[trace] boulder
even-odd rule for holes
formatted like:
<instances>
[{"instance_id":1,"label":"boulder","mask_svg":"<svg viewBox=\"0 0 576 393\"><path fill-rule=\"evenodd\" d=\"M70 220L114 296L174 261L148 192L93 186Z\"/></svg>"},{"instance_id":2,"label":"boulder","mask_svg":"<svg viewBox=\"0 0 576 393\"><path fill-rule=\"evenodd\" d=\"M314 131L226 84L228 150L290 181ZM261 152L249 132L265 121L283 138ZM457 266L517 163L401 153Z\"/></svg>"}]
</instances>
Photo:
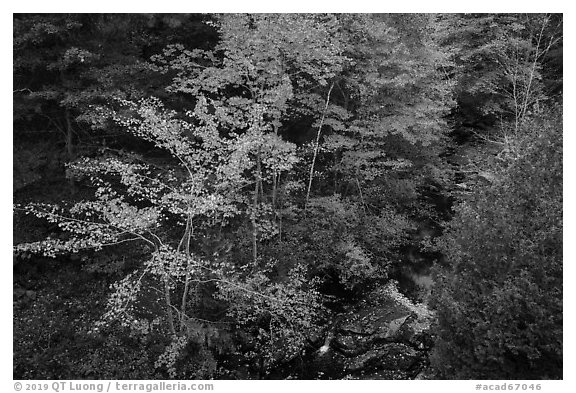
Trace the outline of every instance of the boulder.
<instances>
[{"instance_id":1,"label":"boulder","mask_svg":"<svg viewBox=\"0 0 576 393\"><path fill-rule=\"evenodd\" d=\"M376 370L408 371L421 361L423 357L421 352L404 344L398 343L387 344L380 348L370 350L363 354L354 358L347 362L347 370L352 372L362 370L366 371L375 369Z\"/></svg>"},{"instance_id":2,"label":"boulder","mask_svg":"<svg viewBox=\"0 0 576 393\"><path fill-rule=\"evenodd\" d=\"M392 291L382 290L368 297L354 308L338 315L331 327L323 332L324 341L321 350L316 350L314 370L332 378L391 379L410 379L415 377L424 367L431 344L429 329L433 316L431 312L424 304L414 303ZM343 368L336 370L342 364Z\"/></svg>"}]
</instances>

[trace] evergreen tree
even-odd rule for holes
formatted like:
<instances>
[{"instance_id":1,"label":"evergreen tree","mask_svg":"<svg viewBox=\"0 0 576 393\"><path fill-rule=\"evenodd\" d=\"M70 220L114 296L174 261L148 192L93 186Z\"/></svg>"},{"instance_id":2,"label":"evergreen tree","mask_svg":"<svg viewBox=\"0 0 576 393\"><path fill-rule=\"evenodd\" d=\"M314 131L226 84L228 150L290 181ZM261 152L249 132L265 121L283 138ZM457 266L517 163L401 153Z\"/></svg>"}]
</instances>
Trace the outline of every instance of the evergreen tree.
<instances>
[{"instance_id":1,"label":"evergreen tree","mask_svg":"<svg viewBox=\"0 0 576 393\"><path fill-rule=\"evenodd\" d=\"M562 125L560 113L525 122L521 130L525 139L520 156L505 164L494 182L479 189L466 201L461 204L443 239L443 247L450 268L440 271L437 279L434 304L438 314L437 340L432 360L441 377L460 379L541 379L562 378Z\"/></svg>"}]
</instances>

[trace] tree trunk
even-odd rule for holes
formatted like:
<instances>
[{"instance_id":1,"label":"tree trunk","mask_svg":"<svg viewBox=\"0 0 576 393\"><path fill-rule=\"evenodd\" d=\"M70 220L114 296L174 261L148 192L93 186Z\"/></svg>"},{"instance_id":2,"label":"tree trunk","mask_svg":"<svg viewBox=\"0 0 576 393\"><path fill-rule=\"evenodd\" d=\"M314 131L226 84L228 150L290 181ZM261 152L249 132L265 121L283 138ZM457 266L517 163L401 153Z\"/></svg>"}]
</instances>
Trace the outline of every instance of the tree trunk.
<instances>
[{"instance_id":1,"label":"tree trunk","mask_svg":"<svg viewBox=\"0 0 576 393\"><path fill-rule=\"evenodd\" d=\"M70 118L70 114L68 109L65 110L66 132L66 149L69 162L70 160L71 162L74 158L74 157L73 134L74 132L72 127L72 123Z\"/></svg>"},{"instance_id":2,"label":"tree trunk","mask_svg":"<svg viewBox=\"0 0 576 393\"><path fill-rule=\"evenodd\" d=\"M326 113L329 103L331 93L334 86L333 82L328 92L326 101L325 105L320 124L318 130L314 148L313 160L311 165L309 177L308 187L306 196L304 209L306 210L309 199L311 189L315 163L318 151L319 146L319 142L321 134L321 130L324 122Z\"/></svg>"},{"instance_id":3,"label":"tree trunk","mask_svg":"<svg viewBox=\"0 0 576 393\"><path fill-rule=\"evenodd\" d=\"M185 283L181 303L180 327L180 331L183 331L184 327L187 308L187 300L189 291L190 279L190 264L191 260L190 249L190 241L193 231L192 221L192 217L189 216L187 220L186 229L184 235L178 248L179 252L182 244L183 243L187 260L186 266L186 270Z\"/></svg>"},{"instance_id":4,"label":"tree trunk","mask_svg":"<svg viewBox=\"0 0 576 393\"><path fill-rule=\"evenodd\" d=\"M168 273L164 273L164 292L167 311L168 322L171 334L176 336L176 333L172 308L170 292Z\"/></svg>"},{"instance_id":5,"label":"tree trunk","mask_svg":"<svg viewBox=\"0 0 576 393\"><path fill-rule=\"evenodd\" d=\"M256 160L257 164L256 177L253 205L253 214L252 218L253 232L253 240L252 238L253 246L253 258L255 264L258 258L257 241L257 231L256 216L258 208L260 191L262 187L261 182L261 168L260 155L258 152Z\"/></svg>"}]
</instances>

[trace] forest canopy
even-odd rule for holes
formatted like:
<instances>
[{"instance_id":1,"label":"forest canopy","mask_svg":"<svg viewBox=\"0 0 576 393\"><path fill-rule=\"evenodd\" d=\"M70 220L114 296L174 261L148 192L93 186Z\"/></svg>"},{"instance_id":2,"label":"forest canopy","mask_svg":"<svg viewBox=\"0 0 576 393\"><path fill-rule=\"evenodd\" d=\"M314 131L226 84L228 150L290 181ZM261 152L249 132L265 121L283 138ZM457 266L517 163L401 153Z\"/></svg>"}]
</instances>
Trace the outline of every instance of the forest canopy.
<instances>
[{"instance_id":1,"label":"forest canopy","mask_svg":"<svg viewBox=\"0 0 576 393\"><path fill-rule=\"evenodd\" d=\"M558 14L15 14L13 19L14 379L295 379L562 379L562 192L563 16Z\"/></svg>"}]
</instances>

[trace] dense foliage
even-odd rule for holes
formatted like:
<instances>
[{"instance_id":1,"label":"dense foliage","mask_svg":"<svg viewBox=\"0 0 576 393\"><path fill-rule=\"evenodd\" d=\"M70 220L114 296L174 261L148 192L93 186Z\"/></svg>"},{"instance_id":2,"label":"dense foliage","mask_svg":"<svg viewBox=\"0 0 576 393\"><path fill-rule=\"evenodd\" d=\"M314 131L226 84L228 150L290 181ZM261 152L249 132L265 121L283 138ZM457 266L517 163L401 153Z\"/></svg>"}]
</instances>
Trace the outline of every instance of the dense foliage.
<instances>
[{"instance_id":1,"label":"dense foliage","mask_svg":"<svg viewBox=\"0 0 576 393\"><path fill-rule=\"evenodd\" d=\"M351 15L347 14L215 15L46 15L16 15L14 19L14 93L15 287L21 292L15 306L15 376L41 378L244 378L299 377L292 368L334 348L344 353L342 341L332 338L347 313L393 303L412 314L391 321L386 341L405 324L418 333L393 346L420 359L410 345L424 352L436 334L432 365L438 376L471 378L558 377L561 369L561 121L550 113L561 106L561 18L557 15ZM79 268L99 315L81 308L71 330L77 347L87 348L74 362L64 358L62 341L50 338L41 358L34 350L33 331L46 307L29 287L45 292L46 282L33 278L37 263L47 264L45 257L75 264L73 268L51 263L56 288ZM373 364L368 353L339 376L361 377L358 364ZM462 124L490 122L490 129L478 126L462 145ZM417 374L427 362L419 360L402 375ZM437 327L430 331L431 303L437 311ZM432 265L437 271L436 289L430 299ZM26 367L48 357L54 358L49 366ZM449 230L438 242L432 242L445 224ZM505 299L510 308L492 309ZM45 295L58 298L53 287Z\"/></svg>"},{"instance_id":2,"label":"dense foliage","mask_svg":"<svg viewBox=\"0 0 576 393\"><path fill-rule=\"evenodd\" d=\"M435 365L448 378L483 378L487 376L498 379L562 378L562 136L561 112L550 118L523 124L526 140L520 156L508 162L497 174L494 183L475 193L459 206L444 238L444 248L451 267L438 277L435 306L438 310L438 338L434 352Z\"/></svg>"}]
</instances>

